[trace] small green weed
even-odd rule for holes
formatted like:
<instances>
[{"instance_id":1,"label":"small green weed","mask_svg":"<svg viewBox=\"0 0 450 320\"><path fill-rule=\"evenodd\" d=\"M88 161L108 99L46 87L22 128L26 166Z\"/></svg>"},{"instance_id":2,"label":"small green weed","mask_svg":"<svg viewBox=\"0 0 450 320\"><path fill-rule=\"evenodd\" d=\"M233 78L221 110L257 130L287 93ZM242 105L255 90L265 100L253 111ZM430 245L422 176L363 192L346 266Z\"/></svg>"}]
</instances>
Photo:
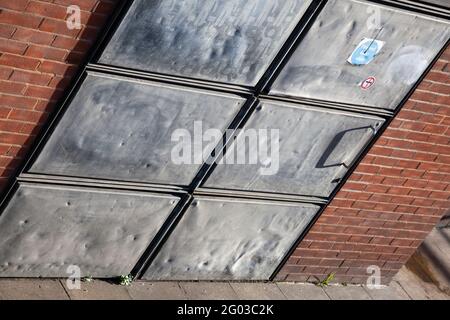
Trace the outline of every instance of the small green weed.
<instances>
[{"instance_id":1,"label":"small green weed","mask_svg":"<svg viewBox=\"0 0 450 320\"><path fill-rule=\"evenodd\" d=\"M320 281L318 281L317 285L321 287L325 287L330 285L331 281L333 281L335 277L335 272L328 274L328 276L324 279Z\"/></svg>"},{"instance_id":2,"label":"small green weed","mask_svg":"<svg viewBox=\"0 0 450 320\"><path fill-rule=\"evenodd\" d=\"M125 286L129 286L132 282L133 280L133 276L129 274L130 275L121 275L119 278L119 285Z\"/></svg>"}]
</instances>

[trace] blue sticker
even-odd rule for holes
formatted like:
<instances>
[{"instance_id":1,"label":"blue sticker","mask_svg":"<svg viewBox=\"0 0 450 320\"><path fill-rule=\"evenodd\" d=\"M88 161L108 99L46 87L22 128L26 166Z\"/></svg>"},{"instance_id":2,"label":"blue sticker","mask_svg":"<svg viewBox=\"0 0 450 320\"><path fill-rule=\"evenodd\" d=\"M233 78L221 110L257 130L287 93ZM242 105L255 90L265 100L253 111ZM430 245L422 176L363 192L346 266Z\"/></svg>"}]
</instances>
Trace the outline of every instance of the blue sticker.
<instances>
[{"instance_id":1,"label":"blue sticker","mask_svg":"<svg viewBox=\"0 0 450 320\"><path fill-rule=\"evenodd\" d=\"M364 40L360 42L351 55L347 60L350 64L359 66L362 65L366 65L373 61L376 56L381 50L385 43L385 42L379 40L364 38Z\"/></svg>"}]
</instances>

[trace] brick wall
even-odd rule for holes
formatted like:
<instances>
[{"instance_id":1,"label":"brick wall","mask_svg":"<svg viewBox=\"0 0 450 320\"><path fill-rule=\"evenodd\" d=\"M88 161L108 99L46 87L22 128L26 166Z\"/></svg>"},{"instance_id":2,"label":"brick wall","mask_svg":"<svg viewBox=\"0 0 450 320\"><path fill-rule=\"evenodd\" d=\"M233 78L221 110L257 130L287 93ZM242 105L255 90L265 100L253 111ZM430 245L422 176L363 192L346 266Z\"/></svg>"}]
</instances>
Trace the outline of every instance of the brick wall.
<instances>
[{"instance_id":1,"label":"brick wall","mask_svg":"<svg viewBox=\"0 0 450 320\"><path fill-rule=\"evenodd\" d=\"M92 46L101 27L103 27L112 11L116 0L49 0L45 1L25 0L0 0L0 190L4 188L17 166L22 163L23 158L43 124L61 96L88 51ZM67 9L71 5L78 5L81 10L81 29L70 30L66 25Z\"/></svg>"},{"instance_id":2,"label":"brick wall","mask_svg":"<svg viewBox=\"0 0 450 320\"><path fill-rule=\"evenodd\" d=\"M411 99L365 158L279 274L278 279L295 280L313 280L315 276L322 278L335 271L339 282L361 282L367 277L366 267L370 265L380 265L385 282L389 280L408 259L439 219L449 207L450 185L450 83L450 49L448 49ZM66 87L112 11L115 1L99 0L0 0L0 189L5 186L7 180L22 161L34 139ZM77 4L82 10L82 30L68 30L65 23L67 5Z\"/></svg>"},{"instance_id":3,"label":"brick wall","mask_svg":"<svg viewBox=\"0 0 450 320\"><path fill-rule=\"evenodd\" d=\"M450 46L440 58L425 79L388 128L369 152L296 250L279 274L277 278L295 281L316 281L315 277L322 279L332 272L336 272L336 282L363 282L367 277L367 267L371 265L380 266L384 283L388 282L405 263L440 219L450 207Z\"/></svg>"}]
</instances>

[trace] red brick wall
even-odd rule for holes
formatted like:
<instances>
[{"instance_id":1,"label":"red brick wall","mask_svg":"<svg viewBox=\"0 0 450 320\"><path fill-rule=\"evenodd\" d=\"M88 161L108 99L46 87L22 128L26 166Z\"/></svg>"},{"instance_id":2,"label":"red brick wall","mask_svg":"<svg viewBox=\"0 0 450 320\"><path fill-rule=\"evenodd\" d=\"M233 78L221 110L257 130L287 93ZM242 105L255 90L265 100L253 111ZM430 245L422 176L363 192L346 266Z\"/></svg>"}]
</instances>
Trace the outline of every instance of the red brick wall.
<instances>
[{"instance_id":1,"label":"red brick wall","mask_svg":"<svg viewBox=\"0 0 450 320\"><path fill-rule=\"evenodd\" d=\"M8 180L22 161L25 154L64 90L70 82L79 65L94 42L100 28L104 26L117 0L49 0L45 1L25 0L0 0L0 190L4 188ZM70 30L66 25L67 9L71 5L78 5L81 10L81 29Z\"/></svg>"},{"instance_id":2,"label":"red brick wall","mask_svg":"<svg viewBox=\"0 0 450 320\"><path fill-rule=\"evenodd\" d=\"M389 280L406 261L449 207L450 183L450 82L450 48L442 57L414 95L366 157L279 274L278 279L297 280L311 280L315 276L322 278L333 271L337 273L337 281L358 282L365 280L367 265L380 265L385 282ZM50 0L46 1L24 0L0 0L0 190L19 164L62 93L69 83L81 61L94 42L99 30L105 23L117 0ZM65 24L67 5L77 4L82 10L82 30L69 30Z\"/></svg>"},{"instance_id":3,"label":"red brick wall","mask_svg":"<svg viewBox=\"0 0 450 320\"><path fill-rule=\"evenodd\" d=\"M336 282L363 282L367 277L367 267L371 265L379 265L384 282L388 282L404 264L444 214L450 206L450 46L440 58L416 91L387 129L369 152L293 254L279 274L278 279L297 281L316 281L315 277L322 279L332 272L336 272Z\"/></svg>"}]
</instances>

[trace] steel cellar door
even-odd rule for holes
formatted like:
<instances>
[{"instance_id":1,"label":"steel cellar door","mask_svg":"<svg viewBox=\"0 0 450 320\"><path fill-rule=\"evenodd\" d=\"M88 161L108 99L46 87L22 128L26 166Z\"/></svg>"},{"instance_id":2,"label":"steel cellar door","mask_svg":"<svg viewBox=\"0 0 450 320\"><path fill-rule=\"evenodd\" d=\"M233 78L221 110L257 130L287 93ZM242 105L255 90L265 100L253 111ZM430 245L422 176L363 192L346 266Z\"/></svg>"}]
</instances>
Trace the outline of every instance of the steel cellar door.
<instances>
[{"instance_id":1,"label":"steel cellar door","mask_svg":"<svg viewBox=\"0 0 450 320\"><path fill-rule=\"evenodd\" d=\"M379 135L445 45L450 35L449 12L442 1L426 1L430 5L399 4L391 6L356 0L226 0L137 0L121 2L116 15L62 103L48 129L42 135L25 165L2 200L0 215L0 277L68 277L71 265L78 267L82 276L106 278L129 274L146 280L271 280L345 181L369 146ZM179 141L188 141L189 149L177 149ZM184 161L175 161L174 156L183 156ZM372 21L374 11L381 19Z\"/></svg>"}]
</instances>

